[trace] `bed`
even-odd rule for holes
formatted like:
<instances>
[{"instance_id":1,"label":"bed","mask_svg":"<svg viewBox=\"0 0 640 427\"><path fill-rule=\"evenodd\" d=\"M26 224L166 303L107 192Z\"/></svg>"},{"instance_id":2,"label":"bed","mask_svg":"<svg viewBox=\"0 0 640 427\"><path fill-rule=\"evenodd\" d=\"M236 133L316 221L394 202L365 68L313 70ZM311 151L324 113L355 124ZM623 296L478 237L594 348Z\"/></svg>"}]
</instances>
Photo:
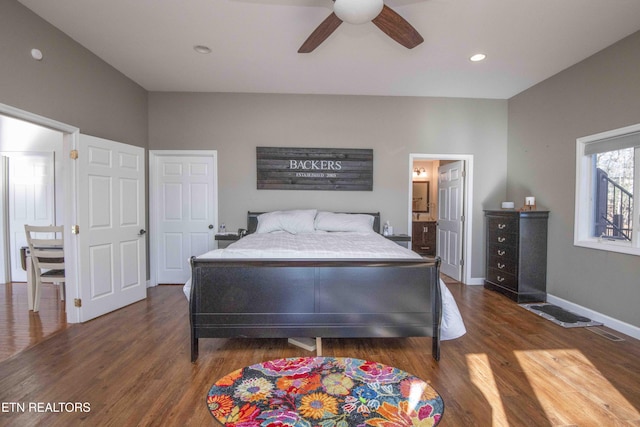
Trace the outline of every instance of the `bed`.
<instances>
[{"instance_id":1,"label":"bed","mask_svg":"<svg viewBox=\"0 0 640 427\"><path fill-rule=\"evenodd\" d=\"M227 248L214 250L190 259L192 274L184 289L189 301L192 363L198 359L198 339L235 337L280 338L309 337L340 338L399 337L426 336L432 338L432 356L439 361L444 292L448 306L453 299L439 277L439 259L426 259L380 235L380 213L369 214L320 212L313 210L262 212L248 212L247 235ZM456 305L454 317L460 316ZM459 323L455 335L461 333Z\"/></svg>"}]
</instances>

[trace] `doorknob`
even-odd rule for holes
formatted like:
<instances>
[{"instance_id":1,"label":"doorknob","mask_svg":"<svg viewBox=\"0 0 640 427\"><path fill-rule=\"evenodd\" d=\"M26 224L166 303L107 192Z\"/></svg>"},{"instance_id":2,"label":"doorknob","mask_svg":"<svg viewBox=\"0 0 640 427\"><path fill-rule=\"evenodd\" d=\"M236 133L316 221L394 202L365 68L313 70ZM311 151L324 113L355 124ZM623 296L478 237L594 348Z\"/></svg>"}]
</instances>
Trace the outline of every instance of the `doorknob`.
<instances>
[{"instance_id":1,"label":"doorknob","mask_svg":"<svg viewBox=\"0 0 640 427\"><path fill-rule=\"evenodd\" d=\"M211 224L207 227L210 229L213 229L214 227L215 226Z\"/></svg>"},{"instance_id":2,"label":"doorknob","mask_svg":"<svg viewBox=\"0 0 640 427\"><path fill-rule=\"evenodd\" d=\"M146 234L146 230L142 229L139 232L138 236L142 236Z\"/></svg>"}]
</instances>

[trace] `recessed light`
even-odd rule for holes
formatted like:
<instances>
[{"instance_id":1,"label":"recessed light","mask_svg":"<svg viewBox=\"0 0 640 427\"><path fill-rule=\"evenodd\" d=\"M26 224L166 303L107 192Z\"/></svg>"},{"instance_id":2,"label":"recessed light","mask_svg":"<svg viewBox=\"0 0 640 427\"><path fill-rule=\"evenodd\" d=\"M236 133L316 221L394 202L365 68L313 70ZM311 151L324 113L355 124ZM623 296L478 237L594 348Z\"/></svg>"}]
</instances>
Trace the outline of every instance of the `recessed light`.
<instances>
[{"instance_id":1,"label":"recessed light","mask_svg":"<svg viewBox=\"0 0 640 427\"><path fill-rule=\"evenodd\" d=\"M203 45L195 45L193 48L195 51L201 54L207 54L211 53L211 49L207 46Z\"/></svg>"},{"instance_id":2,"label":"recessed light","mask_svg":"<svg viewBox=\"0 0 640 427\"><path fill-rule=\"evenodd\" d=\"M472 62L478 62L484 60L486 57L486 55L481 53L477 53L479 54L475 54L469 58Z\"/></svg>"},{"instance_id":3,"label":"recessed light","mask_svg":"<svg viewBox=\"0 0 640 427\"><path fill-rule=\"evenodd\" d=\"M38 49L35 48L31 50L31 54L32 58L38 61L42 60L43 59L43 55L41 51Z\"/></svg>"}]
</instances>

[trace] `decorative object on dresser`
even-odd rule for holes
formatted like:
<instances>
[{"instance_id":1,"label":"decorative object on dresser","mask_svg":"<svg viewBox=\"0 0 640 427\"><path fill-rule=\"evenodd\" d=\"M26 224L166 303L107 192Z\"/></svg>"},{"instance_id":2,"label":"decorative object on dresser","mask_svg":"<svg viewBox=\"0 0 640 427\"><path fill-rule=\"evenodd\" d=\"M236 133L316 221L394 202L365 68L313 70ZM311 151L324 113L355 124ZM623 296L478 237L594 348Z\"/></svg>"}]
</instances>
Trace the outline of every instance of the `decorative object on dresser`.
<instances>
[{"instance_id":1,"label":"decorative object on dresser","mask_svg":"<svg viewBox=\"0 0 640 427\"><path fill-rule=\"evenodd\" d=\"M531 196L527 196L525 199L525 204L522 210L527 211L536 210L536 204L535 197Z\"/></svg>"},{"instance_id":2,"label":"decorative object on dresser","mask_svg":"<svg viewBox=\"0 0 640 427\"><path fill-rule=\"evenodd\" d=\"M433 257L436 255L436 221L412 221L412 250L417 253L423 255Z\"/></svg>"},{"instance_id":3,"label":"decorative object on dresser","mask_svg":"<svg viewBox=\"0 0 640 427\"><path fill-rule=\"evenodd\" d=\"M504 203L503 201L501 205L502 209L514 209L515 207L515 203L510 201L505 201Z\"/></svg>"},{"instance_id":4,"label":"decorative object on dresser","mask_svg":"<svg viewBox=\"0 0 640 427\"><path fill-rule=\"evenodd\" d=\"M497 291L520 303L525 302L546 301L547 235L548 211L521 211L485 210L486 238L486 271L485 288Z\"/></svg>"}]
</instances>

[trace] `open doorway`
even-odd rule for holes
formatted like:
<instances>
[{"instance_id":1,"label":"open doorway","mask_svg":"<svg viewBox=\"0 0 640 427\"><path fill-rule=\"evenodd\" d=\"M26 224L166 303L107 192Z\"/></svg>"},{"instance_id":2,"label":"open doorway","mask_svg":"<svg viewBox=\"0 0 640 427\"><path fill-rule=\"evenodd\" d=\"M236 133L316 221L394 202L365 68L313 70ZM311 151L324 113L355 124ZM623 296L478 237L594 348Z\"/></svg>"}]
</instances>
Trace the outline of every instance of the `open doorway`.
<instances>
[{"instance_id":1,"label":"open doorway","mask_svg":"<svg viewBox=\"0 0 640 427\"><path fill-rule=\"evenodd\" d=\"M2 196L2 206L0 212L2 219L2 245L0 249L3 255L0 259L0 270L4 282L26 282L26 271L22 268L21 255L21 248L27 245L24 233L24 225L62 225L62 207L55 202L62 192L61 166L60 157L62 152L63 136L61 132L0 114L0 154L2 158L2 184L0 188Z\"/></svg>"},{"instance_id":2,"label":"open doorway","mask_svg":"<svg viewBox=\"0 0 640 427\"><path fill-rule=\"evenodd\" d=\"M71 152L77 145L77 141L79 137L79 129L75 127L4 104L0 104L0 116L19 120L49 130L57 132L62 136L62 146L59 157L54 154L56 166L55 175L56 209L56 221L60 224L76 224L76 201L74 197L76 193L75 168L70 157L62 154ZM72 233L69 227L65 227L64 235L65 247L65 270L73 273L66 276L64 309L67 323L75 323L79 322L79 309L75 308L74 303L78 296L77 281L75 273L77 265L77 251L75 243L71 238ZM5 234L6 227L3 222L2 230ZM3 235L3 243L6 236Z\"/></svg>"},{"instance_id":3,"label":"open doorway","mask_svg":"<svg viewBox=\"0 0 640 427\"><path fill-rule=\"evenodd\" d=\"M468 206L471 206L472 191L473 155L439 155L410 153L408 223L412 241L412 249L424 256L438 256L442 259L441 272L455 280L465 283L471 283L470 270L467 266L472 264L471 239L472 216L467 214Z\"/></svg>"},{"instance_id":4,"label":"open doorway","mask_svg":"<svg viewBox=\"0 0 640 427\"><path fill-rule=\"evenodd\" d=\"M20 249L26 246L25 224L38 225L63 224L65 212L63 203L65 182L62 152L65 144L65 135L63 131L39 125L29 120L33 116L0 104L0 225L0 282L4 288L0 300L0 316L3 320L3 333L0 337L0 361L12 356L68 326L67 301L62 300L60 286L47 283L43 284L40 300L40 312L29 311L26 264ZM72 293L67 292L68 299L73 300Z\"/></svg>"}]
</instances>

